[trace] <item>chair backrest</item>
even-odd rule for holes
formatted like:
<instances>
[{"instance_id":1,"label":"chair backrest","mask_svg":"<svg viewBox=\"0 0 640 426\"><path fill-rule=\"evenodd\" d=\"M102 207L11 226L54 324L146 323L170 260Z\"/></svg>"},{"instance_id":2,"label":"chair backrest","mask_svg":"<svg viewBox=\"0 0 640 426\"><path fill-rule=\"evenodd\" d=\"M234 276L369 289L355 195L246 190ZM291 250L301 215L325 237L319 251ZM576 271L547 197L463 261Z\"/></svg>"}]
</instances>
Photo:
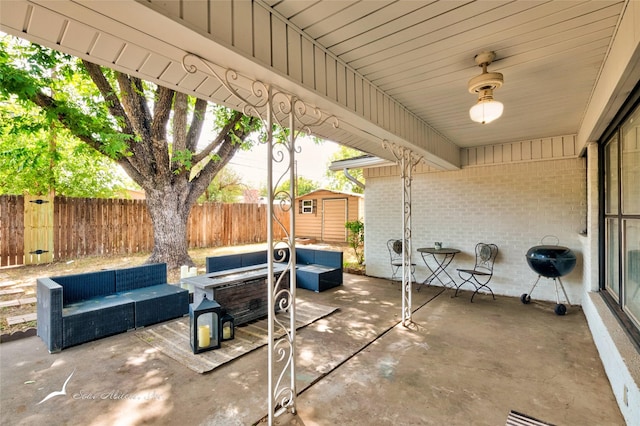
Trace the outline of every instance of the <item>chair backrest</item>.
<instances>
[{"instance_id":1,"label":"chair backrest","mask_svg":"<svg viewBox=\"0 0 640 426\"><path fill-rule=\"evenodd\" d=\"M389 252L391 261L401 260L403 258L402 253L402 240L395 239L391 239L387 241L387 245Z\"/></svg>"},{"instance_id":2,"label":"chair backrest","mask_svg":"<svg viewBox=\"0 0 640 426\"><path fill-rule=\"evenodd\" d=\"M476 256L476 263L474 269L486 272L492 274L494 264L498 251L497 245L493 244L482 243L478 243L475 248Z\"/></svg>"}]
</instances>

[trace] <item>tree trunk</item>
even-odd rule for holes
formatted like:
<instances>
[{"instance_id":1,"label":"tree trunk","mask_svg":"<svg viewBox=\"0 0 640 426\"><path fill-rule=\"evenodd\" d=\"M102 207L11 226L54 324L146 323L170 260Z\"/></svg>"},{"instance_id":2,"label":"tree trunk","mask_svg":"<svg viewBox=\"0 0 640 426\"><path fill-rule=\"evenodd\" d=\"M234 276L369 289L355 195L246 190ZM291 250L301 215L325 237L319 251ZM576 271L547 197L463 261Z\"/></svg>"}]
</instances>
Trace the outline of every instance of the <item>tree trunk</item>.
<instances>
[{"instance_id":1,"label":"tree trunk","mask_svg":"<svg viewBox=\"0 0 640 426\"><path fill-rule=\"evenodd\" d=\"M192 204L185 201L186 195L186 190L178 190L174 187L153 191L146 191L148 211L151 217L155 240L153 252L146 263L166 262L169 269L174 269L184 265L195 266L188 252L187 224Z\"/></svg>"}]
</instances>

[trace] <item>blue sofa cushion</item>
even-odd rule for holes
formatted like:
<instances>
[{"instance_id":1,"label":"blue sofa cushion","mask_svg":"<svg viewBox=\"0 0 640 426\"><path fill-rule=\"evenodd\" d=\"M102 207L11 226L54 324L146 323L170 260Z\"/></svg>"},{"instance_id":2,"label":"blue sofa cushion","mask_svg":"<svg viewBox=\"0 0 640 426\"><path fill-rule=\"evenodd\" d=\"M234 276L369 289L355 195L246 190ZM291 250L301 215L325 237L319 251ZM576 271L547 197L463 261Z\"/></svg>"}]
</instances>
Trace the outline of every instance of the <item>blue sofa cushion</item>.
<instances>
[{"instance_id":1,"label":"blue sofa cushion","mask_svg":"<svg viewBox=\"0 0 640 426\"><path fill-rule=\"evenodd\" d=\"M115 293L115 272L111 270L102 271L70 275L50 278L55 282L63 287L63 305L90 299Z\"/></svg>"},{"instance_id":2,"label":"blue sofa cushion","mask_svg":"<svg viewBox=\"0 0 640 426\"><path fill-rule=\"evenodd\" d=\"M165 263L157 263L155 264L151 264L115 270L115 292L119 293L139 288L147 287L159 284L167 284L167 268Z\"/></svg>"},{"instance_id":3,"label":"blue sofa cushion","mask_svg":"<svg viewBox=\"0 0 640 426\"><path fill-rule=\"evenodd\" d=\"M71 316L115 306L119 306L131 304L133 303L133 301L116 294L113 294L105 296L95 297L91 299L75 302L64 306L62 310L63 317Z\"/></svg>"}]
</instances>

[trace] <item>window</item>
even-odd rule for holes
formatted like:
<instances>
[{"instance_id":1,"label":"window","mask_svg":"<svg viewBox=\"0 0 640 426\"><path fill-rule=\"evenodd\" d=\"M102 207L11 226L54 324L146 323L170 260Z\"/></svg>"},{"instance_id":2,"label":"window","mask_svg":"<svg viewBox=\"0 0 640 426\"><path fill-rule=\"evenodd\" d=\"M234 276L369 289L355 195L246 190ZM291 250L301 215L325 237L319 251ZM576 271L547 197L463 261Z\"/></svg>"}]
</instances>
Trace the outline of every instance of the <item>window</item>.
<instances>
[{"instance_id":1,"label":"window","mask_svg":"<svg viewBox=\"0 0 640 426\"><path fill-rule=\"evenodd\" d=\"M299 213L304 214L312 214L316 212L317 204L317 200L313 199L308 199L310 200L300 200L299 203Z\"/></svg>"},{"instance_id":2,"label":"window","mask_svg":"<svg viewBox=\"0 0 640 426\"><path fill-rule=\"evenodd\" d=\"M603 169L601 182L603 206L601 211L604 235L601 240L603 245L601 288L605 297L630 332L631 337L640 345L640 183L640 118L640 106L636 104L635 109L630 107L624 117L620 117L617 125L610 132L601 149ZM635 92L635 102L640 98L640 89Z\"/></svg>"}]
</instances>

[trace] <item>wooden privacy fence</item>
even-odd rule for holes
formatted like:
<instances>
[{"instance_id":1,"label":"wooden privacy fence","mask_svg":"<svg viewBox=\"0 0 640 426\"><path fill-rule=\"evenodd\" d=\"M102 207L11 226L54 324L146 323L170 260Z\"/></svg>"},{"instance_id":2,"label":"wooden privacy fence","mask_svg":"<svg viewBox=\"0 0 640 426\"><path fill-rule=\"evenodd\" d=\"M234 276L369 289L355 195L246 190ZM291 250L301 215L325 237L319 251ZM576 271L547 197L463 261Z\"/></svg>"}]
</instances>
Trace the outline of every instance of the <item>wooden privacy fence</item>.
<instances>
[{"instance_id":1,"label":"wooden privacy fence","mask_svg":"<svg viewBox=\"0 0 640 426\"><path fill-rule=\"evenodd\" d=\"M94 199L55 197L53 204L53 226L47 225L42 227L42 232L53 232L53 248L47 247L29 249L30 253L52 251L54 260L63 260L95 255L107 255L143 252L150 252L153 248L153 235L150 217L144 200ZM267 242L267 206L260 204L235 204L207 203L193 206L187 225L187 240L190 248L214 247ZM25 247L34 247L39 243L25 242L25 235L38 235L39 229L31 229L25 234L25 227L39 227L36 223L25 224L25 198L21 196L0 196L0 266L19 265L29 261L33 254L25 253ZM276 206L276 214L287 230L289 226L289 213ZM279 226L274 226L274 239L284 238L285 234Z\"/></svg>"},{"instance_id":2,"label":"wooden privacy fence","mask_svg":"<svg viewBox=\"0 0 640 426\"><path fill-rule=\"evenodd\" d=\"M24 197L20 196L0 196L0 266L4 266L22 264L24 256Z\"/></svg>"}]
</instances>

